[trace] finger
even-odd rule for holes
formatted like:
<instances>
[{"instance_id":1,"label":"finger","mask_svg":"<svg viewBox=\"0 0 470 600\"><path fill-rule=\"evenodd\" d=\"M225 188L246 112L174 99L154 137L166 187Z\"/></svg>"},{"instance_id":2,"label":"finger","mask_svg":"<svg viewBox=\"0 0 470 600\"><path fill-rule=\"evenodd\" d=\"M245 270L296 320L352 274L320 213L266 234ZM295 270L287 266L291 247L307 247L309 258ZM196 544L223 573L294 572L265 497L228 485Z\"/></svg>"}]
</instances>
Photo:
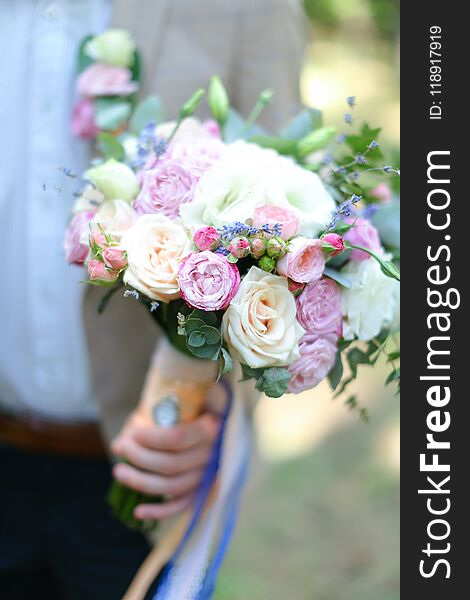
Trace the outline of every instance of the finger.
<instances>
[{"instance_id":1,"label":"finger","mask_svg":"<svg viewBox=\"0 0 470 600\"><path fill-rule=\"evenodd\" d=\"M154 474L142 471L130 465L121 463L113 467L113 473L116 479L127 486L138 491L152 495L160 495L179 496L190 493L196 489L201 479L202 473L202 469L195 469L182 474L169 477Z\"/></svg>"},{"instance_id":2,"label":"finger","mask_svg":"<svg viewBox=\"0 0 470 600\"><path fill-rule=\"evenodd\" d=\"M151 449L169 451L179 451L191 448L205 442L213 442L218 434L220 421L216 416L207 413L189 423L181 423L169 428L165 428L154 424L145 426L137 425L132 429L132 435L140 444Z\"/></svg>"},{"instance_id":3,"label":"finger","mask_svg":"<svg viewBox=\"0 0 470 600\"><path fill-rule=\"evenodd\" d=\"M165 452L152 450L145 447L140 444L132 437L127 437L121 441L118 456L125 458L134 466L151 472L157 474L168 476L177 475L198 468L202 468L207 463L211 450L211 445L207 443L201 444L190 449L180 452Z\"/></svg>"},{"instance_id":4,"label":"finger","mask_svg":"<svg viewBox=\"0 0 470 600\"><path fill-rule=\"evenodd\" d=\"M159 520L171 517L185 510L191 504L192 495L187 495L170 501L159 504L142 504L137 506L134 510L134 514L135 518L143 520Z\"/></svg>"}]
</instances>

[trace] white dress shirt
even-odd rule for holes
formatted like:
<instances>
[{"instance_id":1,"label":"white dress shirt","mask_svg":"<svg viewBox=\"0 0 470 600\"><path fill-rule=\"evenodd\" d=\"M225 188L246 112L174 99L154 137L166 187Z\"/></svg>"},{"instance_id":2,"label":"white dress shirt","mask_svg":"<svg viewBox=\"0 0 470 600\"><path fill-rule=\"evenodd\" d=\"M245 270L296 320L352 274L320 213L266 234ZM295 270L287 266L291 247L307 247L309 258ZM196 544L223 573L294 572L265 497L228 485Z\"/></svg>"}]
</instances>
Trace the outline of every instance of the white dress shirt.
<instances>
[{"instance_id":1,"label":"white dress shirt","mask_svg":"<svg viewBox=\"0 0 470 600\"><path fill-rule=\"evenodd\" d=\"M74 174L83 172L89 160L89 146L70 135L71 108L75 99L76 58L78 46L83 36L104 30L110 21L112 4L110 0L0 0L0 249L0 410L37 414L47 418L69 421L96 419L97 412L92 393L82 318L82 300L85 289L83 269L66 264L63 248L64 232L76 192L80 190L80 181L66 176L60 169L70 169Z\"/></svg>"}]
</instances>

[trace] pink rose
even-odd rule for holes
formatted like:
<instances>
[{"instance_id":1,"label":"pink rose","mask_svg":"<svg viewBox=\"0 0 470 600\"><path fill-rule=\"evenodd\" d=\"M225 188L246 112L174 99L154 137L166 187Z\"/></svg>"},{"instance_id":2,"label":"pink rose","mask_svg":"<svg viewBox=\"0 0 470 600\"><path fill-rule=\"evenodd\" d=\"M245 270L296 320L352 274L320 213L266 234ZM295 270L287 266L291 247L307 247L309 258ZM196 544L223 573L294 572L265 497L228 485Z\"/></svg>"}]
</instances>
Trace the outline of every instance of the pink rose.
<instances>
[{"instance_id":1,"label":"pink rose","mask_svg":"<svg viewBox=\"0 0 470 600\"><path fill-rule=\"evenodd\" d=\"M225 256L207 250L199 253L191 253L184 259L179 268L178 279L182 297L192 307L207 311L211 311L225 309L230 303L237 291L240 283L240 275L237 266L228 262Z\"/></svg>"},{"instance_id":2,"label":"pink rose","mask_svg":"<svg viewBox=\"0 0 470 600\"><path fill-rule=\"evenodd\" d=\"M266 205L256 208L252 223L254 227L261 227L266 224L271 227L278 223L282 226L280 237L285 240L289 240L298 234L300 230L300 220L293 211L281 207Z\"/></svg>"},{"instance_id":3,"label":"pink rose","mask_svg":"<svg viewBox=\"0 0 470 600\"><path fill-rule=\"evenodd\" d=\"M94 213L90 211L81 211L83 212L76 213L71 220L65 234L64 243L64 249L68 263L82 265L83 264L88 254L89 250L88 246L80 241L83 234L86 230L90 221L93 217Z\"/></svg>"},{"instance_id":4,"label":"pink rose","mask_svg":"<svg viewBox=\"0 0 470 600\"><path fill-rule=\"evenodd\" d=\"M370 196L374 197L381 201L386 203L391 201L392 197L392 192L390 187L386 182L381 182L375 187L370 191Z\"/></svg>"},{"instance_id":5,"label":"pink rose","mask_svg":"<svg viewBox=\"0 0 470 600\"><path fill-rule=\"evenodd\" d=\"M89 98L83 98L74 106L73 111L71 125L71 131L74 136L83 139L93 139L98 135L99 131L95 124L95 117L94 104Z\"/></svg>"},{"instance_id":6,"label":"pink rose","mask_svg":"<svg viewBox=\"0 0 470 600\"><path fill-rule=\"evenodd\" d=\"M303 290L305 289L306 284L302 283L298 283L290 279L288 279L288 288L291 293L296 297L300 295Z\"/></svg>"},{"instance_id":7,"label":"pink rose","mask_svg":"<svg viewBox=\"0 0 470 600\"><path fill-rule=\"evenodd\" d=\"M353 223L352 228L343 236L352 244L362 246L376 252L380 252L382 248L378 232L376 228L367 220L360 217L356 219L352 218L347 219L347 223ZM370 258L370 255L360 250L353 250L351 254L351 260L360 261L366 260Z\"/></svg>"},{"instance_id":8,"label":"pink rose","mask_svg":"<svg viewBox=\"0 0 470 600\"><path fill-rule=\"evenodd\" d=\"M324 336L332 334L338 337L341 333L342 322L341 301L341 292L339 286L332 280L326 277L323 277L318 281L308 284L300 295L296 298L297 308L297 319L307 333L319 336Z\"/></svg>"},{"instance_id":9,"label":"pink rose","mask_svg":"<svg viewBox=\"0 0 470 600\"><path fill-rule=\"evenodd\" d=\"M221 133L220 128L217 122L213 119L207 119L207 120L203 122L203 126L208 133L213 137L220 140L221 138Z\"/></svg>"},{"instance_id":10,"label":"pink rose","mask_svg":"<svg viewBox=\"0 0 470 600\"><path fill-rule=\"evenodd\" d=\"M220 239L220 235L216 228L212 226L206 226L199 229L194 233L193 240L197 248L202 251L207 250L214 250L218 246Z\"/></svg>"},{"instance_id":11,"label":"pink rose","mask_svg":"<svg viewBox=\"0 0 470 600\"><path fill-rule=\"evenodd\" d=\"M287 392L296 394L310 389L316 386L324 379L335 364L337 349L336 344L329 338L317 337L307 333L299 342L299 346L300 358L288 368L291 375Z\"/></svg>"},{"instance_id":12,"label":"pink rose","mask_svg":"<svg viewBox=\"0 0 470 600\"><path fill-rule=\"evenodd\" d=\"M130 70L126 68L113 66L100 63L93 63L84 70L77 79L77 91L80 95L85 97L108 96L126 96L135 93L139 87L137 82L131 80L132 75Z\"/></svg>"},{"instance_id":13,"label":"pink rose","mask_svg":"<svg viewBox=\"0 0 470 600\"><path fill-rule=\"evenodd\" d=\"M119 271L126 267L127 263L126 252L121 248L117 246L111 246L104 249L102 254L103 260L106 266L110 269L115 271Z\"/></svg>"},{"instance_id":14,"label":"pink rose","mask_svg":"<svg viewBox=\"0 0 470 600\"><path fill-rule=\"evenodd\" d=\"M116 281L119 275L118 273L107 268L104 263L97 259L90 259L88 263L88 270L89 276L91 281L99 281L104 283L108 283Z\"/></svg>"},{"instance_id":15,"label":"pink rose","mask_svg":"<svg viewBox=\"0 0 470 600\"><path fill-rule=\"evenodd\" d=\"M329 255L330 257L334 257L344 251L345 247L344 241L342 237L335 233L328 233L321 238L323 243L324 243L323 248Z\"/></svg>"},{"instance_id":16,"label":"pink rose","mask_svg":"<svg viewBox=\"0 0 470 600\"><path fill-rule=\"evenodd\" d=\"M103 249L107 247L107 243L106 236L100 231L92 231L92 232L89 237L90 245L92 248L95 244L98 248Z\"/></svg>"},{"instance_id":17,"label":"pink rose","mask_svg":"<svg viewBox=\"0 0 470 600\"><path fill-rule=\"evenodd\" d=\"M298 283L308 283L319 280L324 270L325 263L321 240L317 239L312 240L302 237L296 237L289 243L287 254L277 262L277 269L278 273L290 278Z\"/></svg>"}]
</instances>

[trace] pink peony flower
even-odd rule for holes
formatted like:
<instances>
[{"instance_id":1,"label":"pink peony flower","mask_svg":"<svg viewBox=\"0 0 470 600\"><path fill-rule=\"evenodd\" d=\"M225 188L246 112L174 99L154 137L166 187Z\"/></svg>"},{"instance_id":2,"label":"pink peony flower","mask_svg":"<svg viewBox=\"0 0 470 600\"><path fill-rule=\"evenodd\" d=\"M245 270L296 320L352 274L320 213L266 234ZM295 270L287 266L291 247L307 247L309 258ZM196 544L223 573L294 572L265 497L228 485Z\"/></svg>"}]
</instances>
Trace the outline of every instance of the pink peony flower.
<instances>
[{"instance_id":1,"label":"pink peony flower","mask_svg":"<svg viewBox=\"0 0 470 600\"><path fill-rule=\"evenodd\" d=\"M332 280L323 276L320 280L306 285L302 293L296 298L297 308L297 319L307 333L319 336L325 336L331 334L338 337L341 333L342 323L341 300L341 294L340 287Z\"/></svg>"},{"instance_id":2,"label":"pink peony flower","mask_svg":"<svg viewBox=\"0 0 470 600\"><path fill-rule=\"evenodd\" d=\"M277 262L277 270L279 274L290 278L298 283L310 283L318 280L322 275L325 263L321 240L317 239L312 240L302 237L296 237L289 243L287 254Z\"/></svg>"},{"instance_id":3,"label":"pink peony flower","mask_svg":"<svg viewBox=\"0 0 470 600\"><path fill-rule=\"evenodd\" d=\"M381 201L386 203L391 201L392 197L392 191L389 185L385 182L381 182L375 187L370 191L370 196L374 197Z\"/></svg>"},{"instance_id":4,"label":"pink peony flower","mask_svg":"<svg viewBox=\"0 0 470 600\"><path fill-rule=\"evenodd\" d=\"M123 249L118 246L112 246L104 249L102 254L105 265L110 269L115 271L119 271L127 266L127 262L126 253Z\"/></svg>"},{"instance_id":5,"label":"pink peony flower","mask_svg":"<svg viewBox=\"0 0 470 600\"><path fill-rule=\"evenodd\" d=\"M216 228L212 226L206 226L199 229L194 233L193 240L197 248L202 251L207 250L214 250L218 245L220 240L220 236Z\"/></svg>"},{"instance_id":6,"label":"pink peony flower","mask_svg":"<svg viewBox=\"0 0 470 600\"><path fill-rule=\"evenodd\" d=\"M335 233L328 233L321 238L323 243L326 243L326 247L323 245L323 249L328 253L330 257L334 257L344 251L345 247L344 241L342 237Z\"/></svg>"},{"instance_id":7,"label":"pink peony flower","mask_svg":"<svg viewBox=\"0 0 470 600\"><path fill-rule=\"evenodd\" d=\"M278 223L282 226L280 237L285 240L289 240L298 234L300 230L300 220L293 211L280 207L268 205L263 205L256 209L252 222L253 226L258 228L266 224L272 227L274 225Z\"/></svg>"},{"instance_id":8,"label":"pink peony flower","mask_svg":"<svg viewBox=\"0 0 470 600\"><path fill-rule=\"evenodd\" d=\"M71 131L74 136L83 139L93 139L98 135L99 130L96 126L94 117L95 113L93 102L87 98L83 98L74 106L73 111L71 125Z\"/></svg>"},{"instance_id":9,"label":"pink peony flower","mask_svg":"<svg viewBox=\"0 0 470 600\"><path fill-rule=\"evenodd\" d=\"M299 342L299 346L300 358L289 367L291 377L287 391L296 394L311 389L320 383L328 374L335 363L337 348L336 344L332 339L319 337L307 333Z\"/></svg>"},{"instance_id":10,"label":"pink peony flower","mask_svg":"<svg viewBox=\"0 0 470 600\"><path fill-rule=\"evenodd\" d=\"M376 228L367 220L360 217L356 219L351 218L347 219L347 223L353 223L353 227L345 234L344 238L352 244L362 246L376 252L380 252L382 248L378 232ZM370 255L360 250L353 250L351 254L351 260L360 261L366 260L370 258Z\"/></svg>"},{"instance_id":11,"label":"pink peony flower","mask_svg":"<svg viewBox=\"0 0 470 600\"><path fill-rule=\"evenodd\" d=\"M81 211L83 212L76 213L71 220L65 234L64 243L64 249L68 263L82 265L83 264L88 254L89 250L88 246L80 241L83 233L94 215L94 213L90 211Z\"/></svg>"},{"instance_id":12,"label":"pink peony flower","mask_svg":"<svg viewBox=\"0 0 470 600\"><path fill-rule=\"evenodd\" d=\"M189 254L182 262L179 269L178 278L181 294L184 300L192 307L207 311L211 311L225 309L230 303L237 291L240 283L240 275L237 266L228 262L225 256L206 250L202 252Z\"/></svg>"},{"instance_id":13,"label":"pink peony flower","mask_svg":"<svg viewBox=\"0 0 470 600\"><path fill-rule=\"evenodd\" d=\"M250 250L250 243L246 237L236 237L230 242L229 249L231 254L237 258L243 258L247 256Z\"/></svg>"},{"instance_id":14,"label":"pink peony flower","mask_svg":"<svg viewBox=\"0 0 470 600\"><path fill-rule=\"evenodd\" d=\"M104 263L97 259L90 259L88 263L88 270L89 276L91 281L99 281L104 283L108 283L116 281L119 275L116 271L108 269Z\"/></svg>"},{"instance_id":15,"label":"pink peony flower","mask_svg":"<svg viewBox=\"0 0 470 600\"><path fill-rule=\"evenodd\" d=\"M77 79L77 91L80 95L85 97L110 96L126 96L135 93L139 87L137 82L131 80L132 75L129 69L122 67L117 67L100 63L93 63L84 70Z\"/></svg>"}]
</instances>

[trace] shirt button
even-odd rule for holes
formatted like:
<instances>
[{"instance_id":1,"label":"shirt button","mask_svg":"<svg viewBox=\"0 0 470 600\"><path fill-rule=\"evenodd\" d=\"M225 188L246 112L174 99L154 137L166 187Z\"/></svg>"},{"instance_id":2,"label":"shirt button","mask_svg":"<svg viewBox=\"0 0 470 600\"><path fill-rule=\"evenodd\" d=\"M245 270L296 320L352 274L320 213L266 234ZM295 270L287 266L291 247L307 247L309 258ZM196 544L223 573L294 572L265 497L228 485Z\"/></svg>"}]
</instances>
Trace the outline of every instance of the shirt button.
<instances>
[{"instance_id":1,"label":"shirt button","mask_svg":"<svg viewBox=\"0 0 470 600\"><path fill-rule=\"evenodd\" d=\"M44 14L46 18L47 19L52 21L58 19L60 15L60 7L56 4L49 4L45 9Z\"/></svg>"}]
</instances>

